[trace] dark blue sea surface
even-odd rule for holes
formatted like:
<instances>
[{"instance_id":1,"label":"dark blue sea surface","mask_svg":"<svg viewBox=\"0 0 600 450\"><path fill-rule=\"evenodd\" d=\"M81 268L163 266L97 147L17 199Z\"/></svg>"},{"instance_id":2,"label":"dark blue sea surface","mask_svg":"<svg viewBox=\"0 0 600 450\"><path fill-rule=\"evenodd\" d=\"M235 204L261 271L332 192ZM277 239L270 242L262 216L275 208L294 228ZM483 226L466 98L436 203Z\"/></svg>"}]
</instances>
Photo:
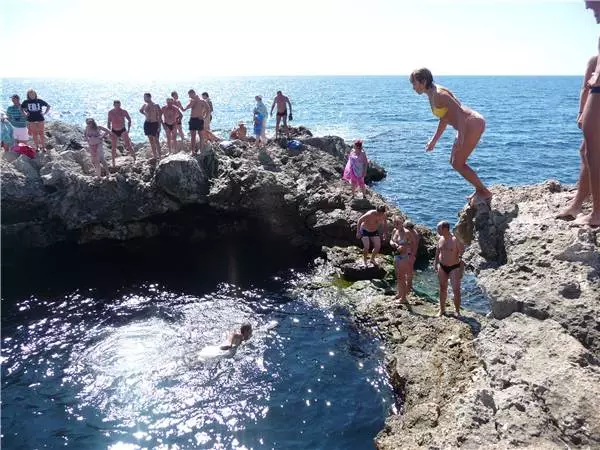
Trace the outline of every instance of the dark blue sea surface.
<instances>
[{"instance_id":1,"label":"dark blue sea surface","mask_svg":"<svg viewBox=\"0 0 600 450\"><path fill-rule=\"evenodd\" d=\"M77 449L251 449L371 449L373 440L395 403L384 368L382 344L374 335L355 329L342 310L326 309L290 294L288 289L303 279L292 267L276 271L275 263L252 261L237 249L224 258L206 258L202 252L218 250L199 248L187 253L180 249L159 251L160 260L117 252L112 255L78 257L77 252L51 259L66 276L56 279L45 258L43 268L31 267L35 280L3 266L2 335L2 449L72 448ZM232 355L213 349L246 320L254 327L253 337Z\"/></svg>"},{"instance_id":2,"label":"dark blue sea surface","mask_svg":"<svg viewBox=\"0 0 600 450\"><path fill-rule=\"evenodd\" d=\"M3 79L3 97L8 104L8 95L14 92L22 95L33 86L41 97L52 105L51 118L82 125L85 117L95 117L103 123L114 99L118 97L134 119L133 138L138 141L144 140L142 129L143 117L138 111L143 102L143 92L150 92L161 105L172 90L177 90L183 102L190 88L209 92L215 108L213 128L224 137L238 120L250 121L255 95L262 94L269 109L276 90L281 89L293 102L294 124L306 126L318 135L335 134L349 140L364 138L368 156L388 169L388 177L374 187L409 214L415 221L432 226L444 219L452 222L473 188L449 166L450 151L454 138L454 130L449 127L433 153L425 153L424 147L436 130L437 120L431 113L426 97L415 94L406 76L390 77L293 77L213 78L156 83L148 81L116 81ZM452 90L463 103L479 112L486 118L487 126L481 142L469 161L485 183L517 185L535 183L551 178L574 184L578 175L580 132L575 123L581 78L572 76L535 77L507 76L439 77L438 82ZM270 118L268 135L273 134L274 118Z\"/></svg>"}]
</instances>

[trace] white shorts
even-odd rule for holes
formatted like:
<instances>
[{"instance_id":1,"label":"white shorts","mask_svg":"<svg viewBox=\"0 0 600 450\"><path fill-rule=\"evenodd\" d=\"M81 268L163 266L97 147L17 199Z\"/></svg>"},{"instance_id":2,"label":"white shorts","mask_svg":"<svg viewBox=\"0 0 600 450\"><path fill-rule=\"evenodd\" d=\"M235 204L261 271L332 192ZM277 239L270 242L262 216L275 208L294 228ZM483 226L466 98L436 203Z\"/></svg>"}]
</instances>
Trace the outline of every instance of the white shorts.
<instances>
[{"instance_id":1,"label":"white shorts","mask_svg":"<svg viewBox=\"0 0 600 450\"><path fill-rule=\"evenodd\" d=\"M26 127L20 128L14 127L13 130L13 137L15 140L28 142L27 141L29 140L29 136L28 131Z\"/></svg>"}]
</instances>

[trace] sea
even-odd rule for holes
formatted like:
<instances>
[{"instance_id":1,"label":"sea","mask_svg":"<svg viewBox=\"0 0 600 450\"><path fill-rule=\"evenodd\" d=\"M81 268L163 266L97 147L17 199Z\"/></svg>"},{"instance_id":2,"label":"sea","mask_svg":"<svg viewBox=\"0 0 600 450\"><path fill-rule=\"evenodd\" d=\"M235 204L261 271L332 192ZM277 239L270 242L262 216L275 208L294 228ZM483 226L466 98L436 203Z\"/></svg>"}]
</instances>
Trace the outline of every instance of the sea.
<instances>
[{"instance_id":1,"label":"sea","mask_svg":"<svg viewBox=\"0 0 600 450\"><path fill-rule=\"evenodd\" d=\"M373 438L382 427L386 416L402 407L386 376L383 344L375 333L355 327L344 308L325 307L301 296L295 289L307 276L314 255L282 255L274 249L257 251L250 238L203 247L165 242L129 243L123 246L77 247L2 258L2 424L1 445L8 449L58 448L93 449L357 449L372 448ZM432 154L424 151L437 126L425 96L415 94L406 76L390 77L289 77L213 78L167 82L36 79L3 79L0 91L7 107L14 92L22 96L31 87L52 107L49 118L83 126L85 118L93 117L103 124L114 99L120 99L133 118L132 140L143 141L140 109L146 91L160 104L175 89L184 100L189 89L209 93L214 105L213 131L224 138L239 120L251 121L255 95L262 95L269 109L276 90L282 90L293 102L293 126L304 125L316 135L339 135L349 142L362 138L368 157L387 169L387 179L370 186L417 221L431 227L441 220L454 221L472 188L448 164L454 133L449 127ZM523 185L551 179L574 184L578 174L581 133L576 124L580 77L497 77L455 76L438 78L437 82L451 89L460 100L486 117L487 129L469 162L486 184ZM246 320L254 327L253 337L236 351L212 357L202 356ZM472 277L465 280L465 307L484 314L490 309ZM432 272L418 272L415 286L434 297L438 294ZM274 119L269 120L268 136L274 134Z\"/></svg>"}]
</instances>

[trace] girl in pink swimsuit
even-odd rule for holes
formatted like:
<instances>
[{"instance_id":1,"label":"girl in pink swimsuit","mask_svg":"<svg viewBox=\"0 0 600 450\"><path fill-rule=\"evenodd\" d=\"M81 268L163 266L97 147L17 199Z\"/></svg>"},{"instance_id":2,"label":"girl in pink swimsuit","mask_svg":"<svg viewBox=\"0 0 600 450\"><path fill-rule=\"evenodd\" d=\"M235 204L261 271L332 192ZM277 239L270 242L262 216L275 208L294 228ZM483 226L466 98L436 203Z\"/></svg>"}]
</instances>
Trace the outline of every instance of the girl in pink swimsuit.
<instances>
[{"instance_id":1,"label":"girl in pink swimsuit","mask_svg":"<svg viewBox=\"0 0 600 450\"><path fill-rule=\"evenodd\" d=\"M357 140L354 145L348 156L348 160L342 178L350 182L352 187L352 195L355 196L356 186L360 187L364 199L366 195L366 189L364 179L366 175L368 164L368 160L363 148L363 141Z\"/></svg>"}]
</instances>

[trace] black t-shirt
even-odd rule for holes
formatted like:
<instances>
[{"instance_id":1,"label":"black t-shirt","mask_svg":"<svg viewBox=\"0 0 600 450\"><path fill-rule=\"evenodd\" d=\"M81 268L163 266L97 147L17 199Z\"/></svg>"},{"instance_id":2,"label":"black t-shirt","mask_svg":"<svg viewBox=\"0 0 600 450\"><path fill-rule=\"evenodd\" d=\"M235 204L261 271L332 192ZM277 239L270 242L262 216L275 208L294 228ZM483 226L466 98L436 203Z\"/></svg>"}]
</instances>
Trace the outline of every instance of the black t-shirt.
<instances>
[{"instance_id":1,"label":"black t-shirt","mask_svg":"<svg viewBox=\"0 0 600 450\"><path fill-rule=\"evenodd\" d=\"M43 100L39 99L28 99L23 102L21 106L24 110L28 111L29 114L27 118L27 122L35 122L44 121L44 117L42 113L42 107L46 107L50 106Z\"/></svg>"}]
</instances>

